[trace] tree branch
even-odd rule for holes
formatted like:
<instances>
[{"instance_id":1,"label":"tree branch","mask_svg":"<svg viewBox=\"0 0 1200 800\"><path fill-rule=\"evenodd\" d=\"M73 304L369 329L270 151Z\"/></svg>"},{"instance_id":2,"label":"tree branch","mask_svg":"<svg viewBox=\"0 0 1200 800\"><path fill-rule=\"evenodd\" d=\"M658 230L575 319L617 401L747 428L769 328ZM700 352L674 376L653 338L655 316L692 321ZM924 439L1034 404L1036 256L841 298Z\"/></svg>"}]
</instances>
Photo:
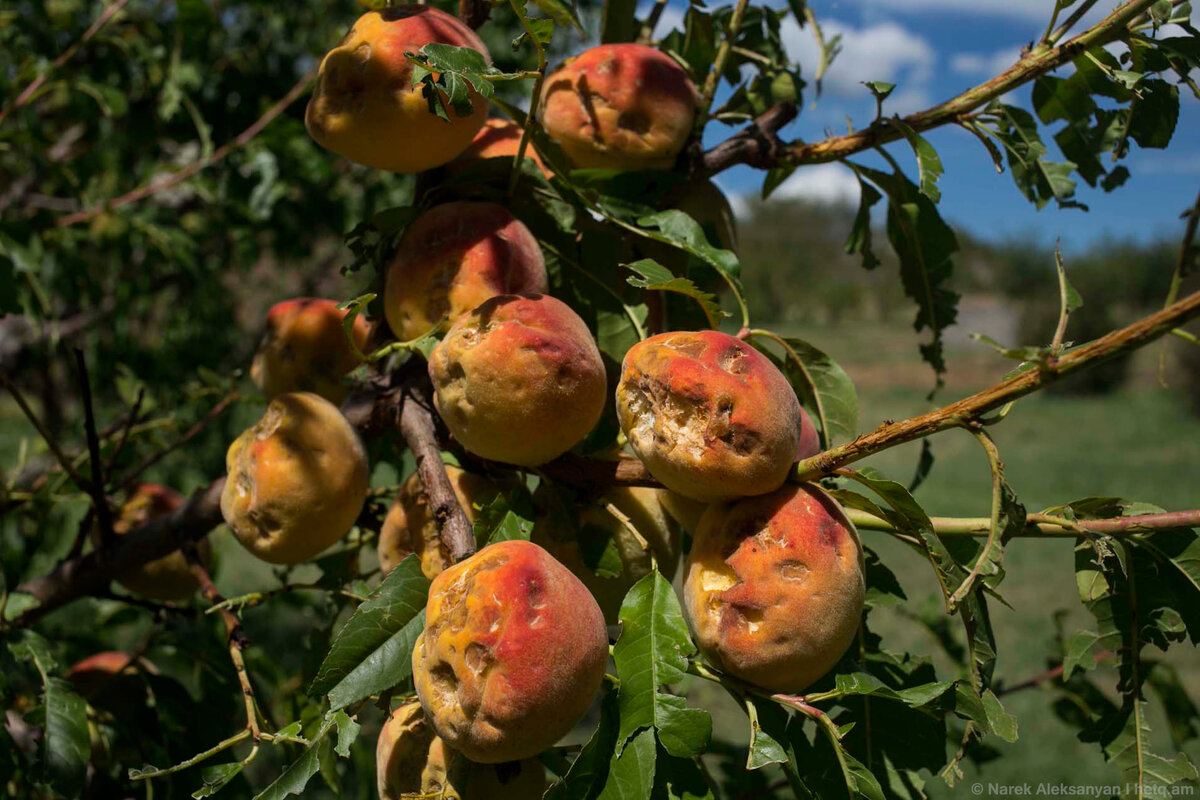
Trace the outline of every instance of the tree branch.
<instances>
[{"instance_id":1,"label":"tree branch","mask_svg":"<svg viewBox=\"0 0 1200 800\"><path fill-rule=\"evenodd\" d=\"M88 221L100 214L146 198L154 194L179 184L244 146L270 124L306 91L316 74L316 67L303 75L289 91L232 141L226 143L211 154L208 158L188 166L168 176L150 183L116 198L71 214L64 215L55 221L55 227L62 228Z\"/></svg>"},{"instance_id":2,"label":"tree branch","mask_svg":"<svg viewBox=\"0 0 1200 800\"><path fill-rule=\"evenodd\" d=\"M787 146L776 136L779 130L797 117L798 109L794 103L787 102L776 105L758 117L748 126L733 136L703 154L698 170L706 175L713 175L739 164L746 164L754 168L768 169L779 161Z\"/></svg>"},{"instance_id":3,"label":"tree branch","mask_svg":"<svg viewBox=\"0 0 1200 800\"><path fill-rule=\"evenodd\" d=\"M1128 0L1095 25L1062 45L1039 45L1023 55L1015 64L1000 74L946 102L903 118L906 127L918 132L956 122L962 116L1016 88L1071 61L1087 49L1115 41L1125 34L1129 23L1153 4L1154 0ZM814 143L794 142L783 155L780 165L796 165L829 162L894 141L902 136L903 126L896 126L883 121L876 121L862 131L830 138Z\"/></svg>"},{"instance_id":4,"label":"tree branch","mask_svg":"<svg viewBox=\"0 0 1200 800\"><path fill-rule=\"evenodd\" d=\"M854 440L799 462L793 469L791 480L798 482L812 480L880 451L962 425L1061 378L1137 348L1164 335L1176 327L1200 315L1200 292L1196 292L1164 309L1062 355L1054 362L1029 369L978 393L926 414L898 422L884 424L871 433L858 436Z\"/></svg>"},{"instance_id":5,"label":"tree branch","mask_svg":"<svg viewBox=\"0 0 1200 800\"><path fill-rule=\"evenodd\" d=\"M82 349L74 348L74 354L82 401L85 413L85 433L91 469L89 488L96 520L99 527L101 545L101 549L110 548L114 539L113 519L106 492L106 483L104 464L100 455L100 444L96 425L90 379Z\"/></svg>"},{"instance_id":6,"label":"tree branch","mask_svg":"<svg viewBox=\"0 0 1200 800\"><path fill-rule=\"evenodd\" d=\"M438 526L442 540L453 562L460 561L475 553L476 545L472 526L461 507L445 469L437 443L432 412L428 406L430 389L427 381L421 381L409 389L401 406L399 422L401 433L414 456L420 481L429 501L431 513Z\"/></svg>"},{"instance_id":7,"label":"tree branch","mask_svg":"<svg viewBox=\"0 0 1200 800\"><path fill-rule=\"evenodd\" d=\"M1188 510L1102 519L1070 520L1060 516L1041 513L1028 513L1026 526L1019 536L1034 538L1075 538L1081 535L1096 534L1115 536L1131 535L1180 528L1200 528L1200 509ZM983 537L990 535L991 519L987 517L930 517L934 532L941 536L960 536ZM845 513L858 529L892 533L898 530L892 523L866 511L846 508Z\"/></svg>"}]
</instances>

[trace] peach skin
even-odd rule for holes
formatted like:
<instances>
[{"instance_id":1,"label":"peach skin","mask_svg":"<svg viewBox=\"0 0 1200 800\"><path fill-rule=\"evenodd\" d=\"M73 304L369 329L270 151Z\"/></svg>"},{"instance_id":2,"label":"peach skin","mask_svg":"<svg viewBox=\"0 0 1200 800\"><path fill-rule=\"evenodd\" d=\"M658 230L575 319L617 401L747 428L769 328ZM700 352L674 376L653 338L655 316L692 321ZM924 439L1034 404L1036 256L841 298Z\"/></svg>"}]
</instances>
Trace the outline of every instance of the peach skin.
<instances>
[{"instance_id":1,"label":"peach skin","mask_svg":"<svg viewBox=\"0 0 1200 800\"><path fill-rule=\"evenodd\" d=\"M461 117L449 107L449 122L431 112L420 87L412 85L413 64L406 59L405 52L417 52L426 44L439 43L472 48L491 60L485 45L469 27L449 14L427 5L400 5L363 14L340 43L323 58L304 120L310 135L318 144L359 164L404 174L418 173L448 163L469 145L487 117L487 100L471 90L472 113Z\"/></svg>"},{"instance_id":2,"label":"peach skin","mask_svg":"<svg viewBox=\"0 0 1200 800\"><path fill-rule=\"evenodd\" d=\"M771 494L710 506L701 519L685 568L684 605L702 652L715 666L750 683L773 692L800 692L830 670L847 650L859 628L864 604L863 557L856 530L834 499L814 484L788 485Z\"/></svg>"},{"instance_id":3,"label":"peach skin","mask_svg":"<svg viewBox=\"0 0 1200 800\"><path fill-rule=\"evenodd\" d=\"M147 598L168 602L178 602L188 599L199 587L182 552L177 551L116 576L117 582L133 593ZM170 513L183 504L184 498L172 488L152 483L143 483L135 486L113 520L113 532L119 537L159 517ZM211 545L206 537L196 541L197 552L203 564L208 566L211 555ZM93 526L91 537L93 544L99 545L100 529Z\"/></svg>"},{"instance_id":4,"label":"peach skin","mask_svg":"<svg viewBox=\"0 0 1200 800\"><path fill-rule=\"evenodd\" d=\"M583 583L539 546L521 539L490 544L473 556L443 571L431 584L424 630L416 642L413 654L414 683L418 697L437 734L451 747L477 763L496 763L532 757L550 746L571 730L586 711L602 682L609 647L603 614Z\"/></svg>"},{"instance_id":5,"label":"peach skin","mask_svg":"<svg viewBox=\"0 0 1200 800\"><path fill-rule=\"evenodd\" d=\"M335 405L312 393L285 393L272 400L260 421L236 439L227 452L227 478L220 501L223 517L241 544L262 560L276 564L295 564L308 560L338 541L352 528L364 504L368 487L367 457L357 434Z\"/></svg>"},{"instance_id":6,"label":"peach skin","mask_svg":"<svg viewBox=\"0 0 1200 800\"><path fill-rule=\"evenodd\" d=\"M340 403L349 394L349 387L343 383L344 376L361 363L359 356L348 340L343 325L346 312L337 308L336 301L316 298L297 298L276 304L268 311L266 332L252 363L251 378L268 400L284 392L311 391L335 403ZM360 315L355 318L352 330L355 345L360 353L366 345L369 329L367 321Z\"/></svg>"},{"instance_id":7,"label":"peach skin","mask_svg":"<svg viewBox=\"0 0 1200 800\"><path fill-rule=\"evenodd\" d=\"M617 170L670 169L692 132L697 102L697 90L684 69L666 54L642 44L606 44L592 48L566 61L548 76L537 116L546 130L578 168L604 168Z\"/></svg>"},{"instance_id":8,"label":"peach skin","mask_svg":"<svg viewBox=\"0 0 1200 800\"><path fill-rule=\"evenodd\" d=\"M390 328L402 340L413 340L430 331L445 317L453 323L490 298L502 294L541 293L547 290L547 278L542 252L528 228L497 203L460 201L436 206L419 216L405 231L386 274L383 308Z\"/></svg>"},{"instance_id":9,"label":"peach skin","mask_svg":"<svg viewBox=\"0 0 1200 800\"><path fill-rule=\"evenodd\" d=\"M469 163L490 158L507 157L511 158L516 156L523 133L523 128L513 121L495 118L489 118L468 147L452 162L447 166L448 170L457 171ZM544 164L534 148L532 142L528 142L524 157L537 165L545 177L550 178L553 174Z\"/></svg>"},{"instance_id":10,"label":"peach skin","mask_svg":"<svg viewBox=\"0 0 1200 800\"><path fill-rule=\"evenodd\" d=\"M438 411L456 440L478 457L524 466L536 466L556 458L584 438L600 419L607 395L605 371L597 345L582 319L567 304L544 294L494 296L457 322L430 355L429 368Z\"/></svg>"},{"instance_id":11,"label":"peach skin","mask_svg":"<svg viewBox=\"0 0 1200 800\"><path fill-rule=\"evenodd\" d=\"M527 800L540 797L545 789L545 771L536 759L493 765L471 762L446 746L434 733L419 703L411 702L396 708L381 731L376 746L377 786L380 800L396 800L416 794L450 800Z\"/></svg>"},{"instance_id":12,"label":"peach skin","mask_svg":"<svg viewBox=\"0 0 1200 800\"><path fill-rule=\"evenodd\" d=\"M634 345L625 356L616 395L618 420L634 451L654 477L670 489L690 499L707 502L771 492L783 483L799 449L801 432L800 404L785 377L764 355L737 338L717 331L663 333Z\"/></svg>"},{"instance_id":13,"label":"peach skin","mask_svg":"<svg viewBox=\"0 0 1200 800\"><path fill-rule=\"evenodd\" d=\"M405 482L383 523L379 537L378 552L380 566L385 575L390 572L408 555L415 552L420 559L422 571L427 578L432 579L452 563L440 536L438 526L429 509L429 499L415 471ZM474 507L489 504L498 495L499 489L488 479L447 464L445 469L458 500L469 521L474 523L478 515Z\"/></svg>"}]
</instances>

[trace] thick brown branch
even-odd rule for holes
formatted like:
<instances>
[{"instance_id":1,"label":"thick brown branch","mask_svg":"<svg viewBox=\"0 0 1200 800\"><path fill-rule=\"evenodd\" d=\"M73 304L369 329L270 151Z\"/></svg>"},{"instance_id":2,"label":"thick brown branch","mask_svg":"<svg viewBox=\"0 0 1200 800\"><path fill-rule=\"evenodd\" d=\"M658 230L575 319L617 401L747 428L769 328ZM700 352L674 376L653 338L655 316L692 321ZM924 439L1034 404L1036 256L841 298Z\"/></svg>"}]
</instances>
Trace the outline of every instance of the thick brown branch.
<instances>
[{"instance_id":1,"label":"thick brown branch","mask_svg":"<svg viewBox=\"0 0 1200 800\"><path fill-rule=\"evenodd\" d=\"M55 222L55 226L61 228L85 222L103 213L146 198L154 194L179 184L244 146L264 129L306 91L316 74L314 69L308 72L277 102L233 140L218 148L206 159L199 161L168 176L98 205L61 217Z\"/></svg>"},{"instance_id":2,"label":"thick brown branch","mask_svg":"<svg viewBox=\"0 0 1200 800\"><path fill-rule=\"evenodd\" d=\"M1162 336L1174 328L1200 315L1200 292L1196 292L1164 309L1069 352L1036 368L1030 369L978 393L926 414L898 422L884 424L871 433L859 436L852 441L799 462L793 470L792 480L798 481L811 480L880 451L962 425L1059 379L1134 349Z\"/></svg>"},{"instance_id":3,"label":"thick brown branch","mask_svg":"<svg viewBox=\"0 0 1200 800\"><path fill-rule=\"evenodd\" d=\"M787 102L778 104L762 114L743 130L703 154L699 169L703 174L712 175L739 164L746 164L754 168L767 169L779 162L785 153L787 145L779 140L776 132L796 118L798 111L796 104Z\"/></svg>"},{"instance_id":4,"label":"thick brown branch","mask_svg":"<svg viewBox=\"0 0 1200 800\"><path fill-rule=\"evenodd\" d=\"M1153 0L1131 0L1118 7L1097 24L1061 45L1035 47L1002 73L946 102L902 118L907 127L919 132L951 123L991 101L1073 60L1085 50L1112 42L1124 35L1130 23L1153 4ZM902 136L903 127L881 120L858 132L829 138L815 143L794 142L783 155L782 164L798 165L833 161L896 140Z\"/></svg>"},{"instance_id":5,"label":"thick brown branch","mask_svg":"<svg viewBox=\"0 0 1200 800\"><path fill-rule=\"evenodd\" d=\"M476 545L472 526L461 507L445 469L437 442L432 411L428 408L429 397L427 385L418 384L405 395L400 412L400 431L414 456L420 481L429 501L430 510L439 528L442 541L454 562L460 561L476 552Z\"/></svg>"}]
</instances>

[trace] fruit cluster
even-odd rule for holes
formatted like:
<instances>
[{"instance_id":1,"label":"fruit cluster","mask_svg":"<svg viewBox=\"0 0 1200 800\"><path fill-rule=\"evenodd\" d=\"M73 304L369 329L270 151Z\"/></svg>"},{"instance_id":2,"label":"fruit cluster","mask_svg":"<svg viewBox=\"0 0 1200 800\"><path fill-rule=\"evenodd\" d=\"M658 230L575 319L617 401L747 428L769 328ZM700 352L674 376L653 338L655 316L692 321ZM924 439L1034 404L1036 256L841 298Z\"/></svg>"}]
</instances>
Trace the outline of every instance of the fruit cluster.
<instances>
[{"instance_id":1,"label":"fruit cluster","mask_svg":"<svg viewBox=\"0 0 1200 800\"><path fill-rule=\"evenodd\" d=\"M544 479L533 497L539 513L530 541L497 542L453 564L417 474L409 477L382 525L377 556L385 574L412 553L431 582L424 627L411 656L417 701L396 708L377 741L380 796L435 791L451 797L537 797L545 779L534 757L576 726L600 689L622 598L633 584L655 568L671 579L691 538L683 573L683 603L705 657L729 674L772 691L799 692L833 667L857 634L864 598L862 552L853 526L834 500L817 486L785 483L794 461L817 453L818 435L785 377L769 359L738 337L713 330L656 334L627 350L614 390L592 331L571 307L551 295L542 250L528 227L501 204L456 200L431 207L407 226L384 275L383 318L372 333L361 316L350 327L333 301L303 298L275 305L250 374L270 403L262 419L231 444L221 505L226 522L246 550L275 565L305 562L338 541L357 523L368 492L368 463L363 444L336 405L348 393L344 378L361 363L369 339L413 340L449 326L427 360L436 411L453 439L487 475L446 467L455 493L468 519L534 469L575 448L612 408L629 447L663 488L601 487L563 514ZM317 143L359 164L408 174L516 153L523 131L513 123L487 119L488 102L473 94L470 114L439 118L413 83L410 53L431 42L474 48L491 61L481 40L460 21L429 6L402 6L366 13L322 63L305 121ZM537 120L575 167L621 170L670 169L693 133L697 91L683 68L653 47L625 44L595 46L547 76ZM131 590L154 596L188 590L186 563L176 554L121 578ZM169 511L179 500L167 490L142 486L121 516ZM620 568L594 570L596 541L616 552ZM712 221L726 246L735 242L723 197L724 212Z\"/></svg>"}]
</instances>

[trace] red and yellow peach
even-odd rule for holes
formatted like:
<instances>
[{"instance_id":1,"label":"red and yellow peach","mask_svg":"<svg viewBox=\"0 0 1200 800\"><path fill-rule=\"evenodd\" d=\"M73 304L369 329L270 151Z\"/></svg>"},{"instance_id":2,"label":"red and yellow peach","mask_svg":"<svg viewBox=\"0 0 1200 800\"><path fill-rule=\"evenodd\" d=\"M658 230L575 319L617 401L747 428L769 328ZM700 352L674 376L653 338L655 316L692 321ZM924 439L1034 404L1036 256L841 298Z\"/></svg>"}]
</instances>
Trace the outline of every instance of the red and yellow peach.
<instances>
[{"instance_id":1,"label":"red and yellow peach","mask_svg":"<svg viewBox=\"0 0 1200 800\"><path fill-rule=\"evenodd\" d=\"M251 378L268 400L285 392L306 391L318 394L338 404L347 396L350 388L343 383L344 376L361 363L360 355L368 338L369 326L364 317L356 316L352 327L353 347L344 328L345 311L338 308L336 301L314 298L298 298L277 303L267 313L267 330L252 363Z\"/></svg>"}]
</instances>

